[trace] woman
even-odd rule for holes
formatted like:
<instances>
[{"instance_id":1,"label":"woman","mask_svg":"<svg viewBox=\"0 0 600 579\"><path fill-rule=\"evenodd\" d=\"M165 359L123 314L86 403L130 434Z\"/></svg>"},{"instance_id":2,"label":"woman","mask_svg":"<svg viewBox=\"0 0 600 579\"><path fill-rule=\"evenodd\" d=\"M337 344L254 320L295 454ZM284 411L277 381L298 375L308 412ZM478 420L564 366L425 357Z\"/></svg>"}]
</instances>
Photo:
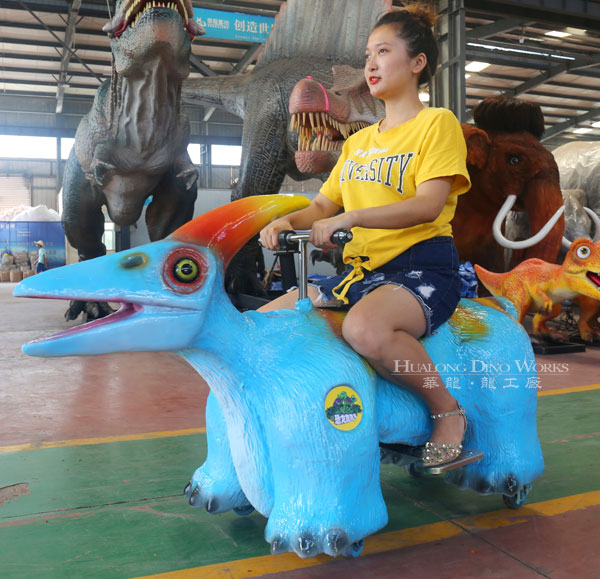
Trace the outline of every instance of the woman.
<instances>
[{"instance_id":1,"label":"woman","mask_svg":"<svg viewBox=\"0 0 600 579\"><path fill-rule=\"evenodd\" d=\"M458 196L470 188L466 164L466 147L460 125L452 113L446 109L424 108L419 98L419 86L429 81L438 63L438 46L432 31L436 16L428 7L414 4L404 9L388 13L379 19L369 37L365 57L365 77L372 95L385 102L385 118L377 124L362 130L347 139L338 162L321 191L307 208L274 221L260 233L264 247L276 249L278 232L291 229L312 229L311 242L318 247L331 249L330 236L337 229L351 229L355 238L344 248L344 261L352 267L347 275L334 276L309 289L309 295L316 307L343 304L351 306L342 326L344 339L390 381L407 385L425 400L434 418L434 430L423 454L423 465L430 466L451 462L460 456L466 425L464 411L447 390L419 339L430 334L451 316L460 298L459 262L450 227ZM293 307L298 293L292 292L265 306L261 311Z\"/></svg>"}]
</instances>

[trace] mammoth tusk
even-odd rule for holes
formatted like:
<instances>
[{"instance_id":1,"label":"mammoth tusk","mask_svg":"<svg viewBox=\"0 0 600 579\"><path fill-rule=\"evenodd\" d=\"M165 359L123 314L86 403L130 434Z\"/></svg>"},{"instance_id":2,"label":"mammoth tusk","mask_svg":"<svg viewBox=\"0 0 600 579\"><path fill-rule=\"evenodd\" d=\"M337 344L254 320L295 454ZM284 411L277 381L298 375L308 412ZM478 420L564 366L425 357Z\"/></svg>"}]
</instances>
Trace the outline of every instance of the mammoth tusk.
<instances>
[{"instance_id":1,"label":"mammoth tusk","mask_svg":"<svg viewBox=\"0 0 600 579\"><path fill-rule=\"evenodd\" d=\"M501 233L501 226L508 213L516 201L517 195L508 195L504 203L498 212L493 224L493 234L496 241L502 246L509 249L522 249L530 247L540 242L549 232L553 228L565 209L564 205L560 207L544 226L538 233L526 240L516 241L509 240Z\"/></svg>"},{"instance_id":2,"label":"mammoth tusk","mask_svg":"<svg viewBox=\"0 0 600 579\"><path fill-rule=\"evenodd\" d=\"M590 217L595 228L595 232L593 237L593 241L595 242L600 240L600 217L591 209L587 207L583 207Z\"/></svg>"},{"instance_id":3,"label":"mammoth tusk","mask_svg":"<svg viewBox=\"0 0 600 579\"><path fill-rule=\"evenodd\" d=\"M590 217L595 228L595 236L591 239L595 242L600 241L600 217L591 209L587 207L582 207ZM567 238L563 235L562 241L562 245L564 249L568 250L570 247L572 242ZM590 236L591 238L591 231Z\"/></svg>"}]
</instances>

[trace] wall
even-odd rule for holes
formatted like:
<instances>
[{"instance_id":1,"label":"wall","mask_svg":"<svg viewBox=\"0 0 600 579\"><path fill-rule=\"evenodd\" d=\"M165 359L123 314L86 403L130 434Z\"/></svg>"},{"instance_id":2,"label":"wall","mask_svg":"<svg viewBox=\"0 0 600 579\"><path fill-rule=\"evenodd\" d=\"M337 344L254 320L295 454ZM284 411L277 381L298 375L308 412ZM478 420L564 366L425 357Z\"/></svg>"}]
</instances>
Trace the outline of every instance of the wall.
<instances>
[{"instance_id":1,"label":"wall","mask_svg":"<svg viewBox=\"0 0 600 579\"><path fill-rule=\"evenodd\" d=\"M58 210L57 202L56 187L57 162L49 160L0 159L0 174L9 175L24 175L30 184L32 206L41 205L45 205L51 209Z\"/></svg>"}]
</instances>

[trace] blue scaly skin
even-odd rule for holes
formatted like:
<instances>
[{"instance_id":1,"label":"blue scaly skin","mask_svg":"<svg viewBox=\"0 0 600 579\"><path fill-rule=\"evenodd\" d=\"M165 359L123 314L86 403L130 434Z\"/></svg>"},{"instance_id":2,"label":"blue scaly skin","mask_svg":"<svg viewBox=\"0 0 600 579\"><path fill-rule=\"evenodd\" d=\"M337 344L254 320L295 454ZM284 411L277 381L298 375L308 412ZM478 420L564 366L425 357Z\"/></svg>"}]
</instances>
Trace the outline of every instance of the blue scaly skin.
<instances>
[{"instance_id":1,"label":"blue scaly skin","mask_svg":"<svg viewBox=\"0 0 600 579\"><path fill-rule=\"evenodd\" d=\"M110 316L24 345L25 354L47 357L97 354L128 351L172 351L185 359L205 378L211 389L206 413L208 453L205 463L194 474L185 492L192 505L216 513L233 509L242 515L254 508L268 518L265 537L274 553L293 551L300 556L357 554L364 538L386 525L387 513L379 482L379 441L421 445L428 439L432 427L426 406L416 396L382 379L338 336L329 317L303 299L294 310L240 313L232 306L223 289L223 262L216 248L172 237L131 250L56 269L24 280L15 288L15 296L121 302L121 309ZM453 318L423 343L447 384L470 418L464 447L484 451L484 459L445 475L451 483L483 493L514 494L542 473L543 461L535 421L537 397L535 363L528 336L516 320L507 300L462 300ZM326 414L339 402L350 399L349 389L359 404L358 420L349 423L347 431L336 427ZM326 398L337 385L345 392L333 403Z\"/></svg>"}]
</instances>

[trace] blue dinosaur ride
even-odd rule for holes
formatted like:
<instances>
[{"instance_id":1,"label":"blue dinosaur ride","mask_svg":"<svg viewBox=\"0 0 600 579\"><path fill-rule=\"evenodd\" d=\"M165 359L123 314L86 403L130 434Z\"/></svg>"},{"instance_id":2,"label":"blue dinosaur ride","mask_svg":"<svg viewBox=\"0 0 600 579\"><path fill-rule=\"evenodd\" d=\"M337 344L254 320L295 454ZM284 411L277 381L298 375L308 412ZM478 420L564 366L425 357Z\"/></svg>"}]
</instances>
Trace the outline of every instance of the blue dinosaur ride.
<instances>
[{"instance_id":1,"label":"blue dinosaur ride","mask_svg":"<svg viewBox=\"0 0 600 579\"><path fill-rule=\"evenodd\" d=\"M365 538L385 526L388 517L379 482L380 442L419 446L428 439L433 425L426 406L417 396L383 379L339 337L343 312L314 308L308 299L298 301L295 309L266 313L237 311L223 290L223 272L236 251L272 219L308 205L308 201L300 196L273 195L244 198L195 218L161 241L49 271L23 281L15 288L14 296L120 302L118 313L23 345L25 354L44 357L86 355L130 351L171 351L186 359L202 376L211 388L206 410L208 453L205 463L195 471L185 493L191 504L217 514L232 509L243 515L255 509L269 519L264 533L273 553L292 551L305 558L324 553L331 556L360 554ZM515 317L515 309L506 299L463 299L451 319L423 343L449 389L470 416L464 448L483 450L483 459L447 473L447 481L483 494L498 493L518 504L544 465L536 428L537 378L531 342Z\"/></svg>"}]
</instances>

